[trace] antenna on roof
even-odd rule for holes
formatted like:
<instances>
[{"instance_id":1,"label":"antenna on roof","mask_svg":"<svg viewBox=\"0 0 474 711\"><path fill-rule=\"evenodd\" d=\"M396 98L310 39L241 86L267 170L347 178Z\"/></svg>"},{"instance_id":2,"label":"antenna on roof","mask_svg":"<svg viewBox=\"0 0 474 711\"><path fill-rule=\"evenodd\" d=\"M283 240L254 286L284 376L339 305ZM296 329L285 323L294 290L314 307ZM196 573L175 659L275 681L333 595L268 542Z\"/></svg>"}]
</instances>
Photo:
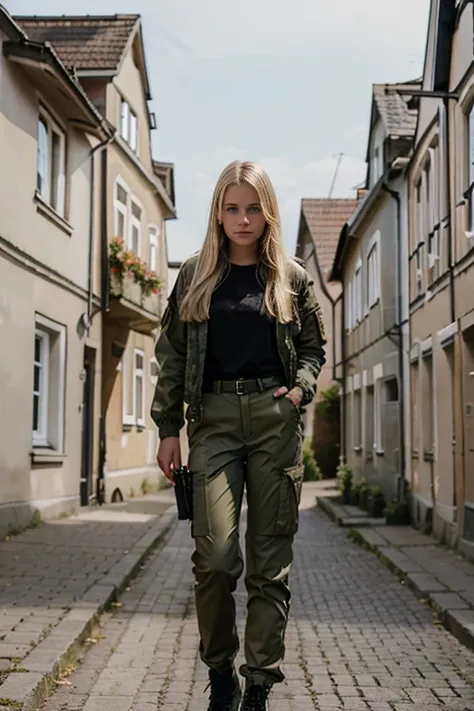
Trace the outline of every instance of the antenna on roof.
<instances>
[{"instance_id":1,"label":"antenna on roof","mask_svg":"<svg viewBox=\"0 0 474 711\"><path fill-rule=\"evenodd\" d=\"M329 192L328 198L331 199L333 194L341 162L344 155L344 153L339 153L337 157L337 161L335 171L332 182Z\"/></svg>"}]
</instances>

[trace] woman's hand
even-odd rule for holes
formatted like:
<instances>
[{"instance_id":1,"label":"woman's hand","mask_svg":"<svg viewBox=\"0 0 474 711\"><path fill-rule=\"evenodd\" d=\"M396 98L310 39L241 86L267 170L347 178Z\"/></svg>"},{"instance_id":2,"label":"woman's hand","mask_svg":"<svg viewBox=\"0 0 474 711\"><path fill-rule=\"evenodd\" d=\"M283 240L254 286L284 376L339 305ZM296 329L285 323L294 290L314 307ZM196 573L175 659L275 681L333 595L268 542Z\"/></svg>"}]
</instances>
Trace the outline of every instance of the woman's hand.
<instances>
[{"instance_id":1,"label":"woman's hand","mask_svg":"<svg viewBox=\"0 0 474 711\"><path fill-rule=\"evenodd\" d=\"M296 386L290 390L285 386L281 386L274 394L274 397L277 398L284 396L292 401L296 408L300 409L303 396L303 392L300 387Z\"/></svg>"},{"instance_id":2,"label":"woman's hand","mask_svg":"<svg viewBox=\"0 0 474 711\"><path fill-rule=\"evenodd\" d=\"M174 481L174 470L181 466L180 442L179 437L168 437L160 441L157 457L157 461L159 466L167 478L173 483Z\"/></svg>"}]
</instances>

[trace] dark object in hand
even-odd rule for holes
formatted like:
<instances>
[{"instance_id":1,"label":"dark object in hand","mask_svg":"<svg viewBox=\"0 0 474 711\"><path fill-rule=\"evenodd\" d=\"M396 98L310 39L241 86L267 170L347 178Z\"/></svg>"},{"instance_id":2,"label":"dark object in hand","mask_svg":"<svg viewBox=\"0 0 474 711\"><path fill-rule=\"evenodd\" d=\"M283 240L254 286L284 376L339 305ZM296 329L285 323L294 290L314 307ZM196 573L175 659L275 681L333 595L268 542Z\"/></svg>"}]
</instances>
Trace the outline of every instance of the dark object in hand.
<instances>
[{"instance_id":1,"label":"dark object in hand","mask_svg":"<svg viewBox=\"0 0 474 711\"><path fill-rule=\"evenodd\" d=\"M178 520L192 520L193 516L193 496L192 473L187 467L181 467L174 470L174 487L178 512Z\"/></svg>"}]
</instances>

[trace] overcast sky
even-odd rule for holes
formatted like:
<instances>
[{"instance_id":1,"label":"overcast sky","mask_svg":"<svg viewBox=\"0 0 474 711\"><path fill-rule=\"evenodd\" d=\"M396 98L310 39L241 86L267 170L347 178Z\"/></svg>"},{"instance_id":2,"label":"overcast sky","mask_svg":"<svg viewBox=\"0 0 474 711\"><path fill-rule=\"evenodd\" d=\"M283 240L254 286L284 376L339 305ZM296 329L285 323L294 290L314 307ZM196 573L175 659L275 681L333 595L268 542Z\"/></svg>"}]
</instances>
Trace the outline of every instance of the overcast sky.
<instances>
[{"instance_id":1,"label":"overcast sky","mask_svg":"<svg viewBox=\"0 0 474 711\"><path fill-rule=\"evenodd\" d=\"M372 83L410 80L422 74L429 5L429 0L340 0L332 3L322 0L130 0L2 0L11 14L113 14L117 12L136 12L142 15L147 60L158 127L153 133L154 157L175 162L178 220L168 224L169 259L178 261L199 248L204 235L211 195L218 174L233 159L257 160L268 170L276 188L282 215L285 244L289 252L294 250L301 197L327 197L339 152L344 153L333 197L353 197L353 188L363 180Z\"/></svg>"}]
</instances>

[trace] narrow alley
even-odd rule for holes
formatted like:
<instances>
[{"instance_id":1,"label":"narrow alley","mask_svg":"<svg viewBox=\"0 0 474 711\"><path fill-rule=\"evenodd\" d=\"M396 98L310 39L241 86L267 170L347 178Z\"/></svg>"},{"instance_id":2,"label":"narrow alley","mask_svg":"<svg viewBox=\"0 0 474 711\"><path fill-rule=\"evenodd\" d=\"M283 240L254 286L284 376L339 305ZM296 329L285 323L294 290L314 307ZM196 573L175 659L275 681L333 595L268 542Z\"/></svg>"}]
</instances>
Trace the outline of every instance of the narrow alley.
<instances>
[{"instance_id":1,"label":"narrow alley","mask_svg":"<svg viewBox=\"0 0 474 711\"><path fill-rule=\"evenodd\" d=\"M292 576L293 604L287 636L286 682L275 688L270 700L270 711L336 711L399 711L474 710L474 655L443 628L433 622L432 612L371 553L352 543L345 532L314 508L314 494L304 497ZM59 684L57 692L45 704L41 711L203 711L207 706L207 673L199 659L190 557L191 543L186 524L180 523L172 526L162 544L123 596L115 612L109 616L77 670ZM237 595L241 635L244 621L245 592L241 583Z\"/></svg>"}]
</instances>

